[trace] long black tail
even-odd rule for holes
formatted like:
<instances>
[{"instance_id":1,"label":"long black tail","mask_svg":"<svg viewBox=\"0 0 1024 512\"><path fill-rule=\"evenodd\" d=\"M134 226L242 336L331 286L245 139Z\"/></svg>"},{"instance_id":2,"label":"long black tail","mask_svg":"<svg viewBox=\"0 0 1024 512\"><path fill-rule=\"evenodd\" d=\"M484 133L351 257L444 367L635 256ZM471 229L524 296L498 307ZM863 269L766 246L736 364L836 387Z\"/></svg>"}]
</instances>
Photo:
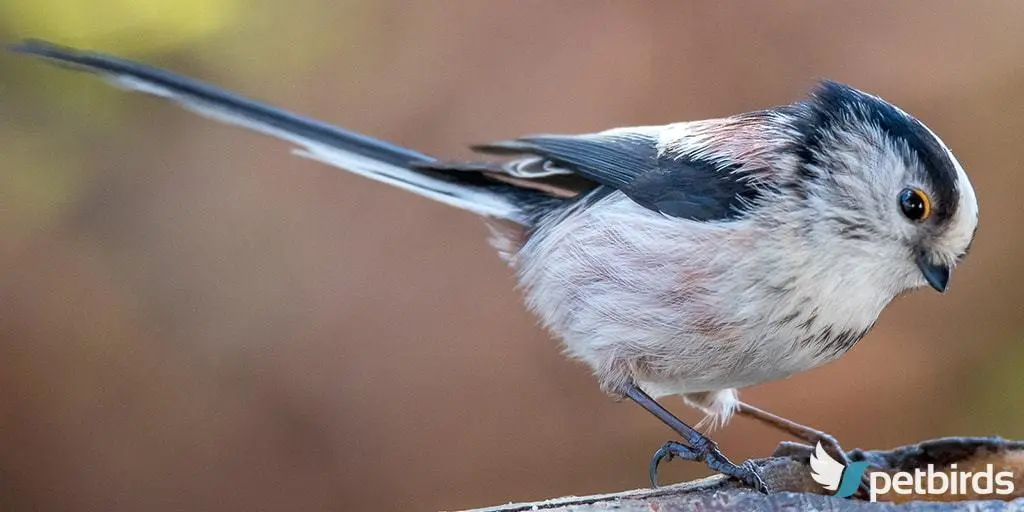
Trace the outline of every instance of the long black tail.
<instances>
[{"instance_id":1,"label":"long black tail","mask_svg":"<svg viewBox=\"0 0 1024 512\"><path fill-rule=\"evenodd\" d=\"M116 86L167 98L188 109L223 122L237 125L284 139L300 146L294 153L414 192L420 195L485 216L510 220L527 226L531 220L527 205L537 199L530 196L541 194L489 179L479 173L428 168L435 159L424 154L273 107L198 81L147 65L103 54L80 51L37 40L29 40L11 47L10 51L41 57L69 67L97 74L108 79Z\"/></svg>"}]
</instances>

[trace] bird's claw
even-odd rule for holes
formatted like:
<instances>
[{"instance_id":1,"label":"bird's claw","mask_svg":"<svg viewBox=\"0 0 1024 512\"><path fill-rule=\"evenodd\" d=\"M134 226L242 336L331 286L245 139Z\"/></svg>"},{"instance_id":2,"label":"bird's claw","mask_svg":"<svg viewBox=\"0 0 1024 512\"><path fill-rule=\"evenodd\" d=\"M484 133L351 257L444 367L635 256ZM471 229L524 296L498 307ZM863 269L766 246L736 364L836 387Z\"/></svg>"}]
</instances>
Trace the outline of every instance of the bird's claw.
<instances>
[{"instance_id":1,"label":"bird's claw","mask_svg":"<svg viewBox=\"0 0 1024 512\"><path fill-rule=\"evenodd\" d=\"M652 488L660 487L657 481L658 470L662 461L670 461L678 455L688 460L698 460L697 453L690 447L676 441L668 441L661 446L654 454L649 464L649 476Z\"/></svg>"},{"instance_id":2,"label":"bird's claw","mask_svg":"<svg viewBox=\"0 0 1024 512\"><path fill-rule=\"evenodd\" d=\"M677 441L668 441L659 448L653 455L649 465L649 475L652 487L658 488L657 476L659 467L662 461L669 461L676 457L692 461L703 461L713 470L740 481L759 492L767 494L769 490L761 477L759 468L751 461L744 462L740 467L730 461L712 444L706 445L704 450L698 450Z\"/></svg>"},{"instance_id":3,"label":"bird's claw","mask_svg":"<svg viewBox=\"0 0 1024 512\"><path fill-rule=\"evenodd\" d=\"M751 460L747 460L739 467L747 472L745 476L737 477L748 486L761 493L766 494L770 492L760 473L760 468Z\"/></svg>"}]
</instances>

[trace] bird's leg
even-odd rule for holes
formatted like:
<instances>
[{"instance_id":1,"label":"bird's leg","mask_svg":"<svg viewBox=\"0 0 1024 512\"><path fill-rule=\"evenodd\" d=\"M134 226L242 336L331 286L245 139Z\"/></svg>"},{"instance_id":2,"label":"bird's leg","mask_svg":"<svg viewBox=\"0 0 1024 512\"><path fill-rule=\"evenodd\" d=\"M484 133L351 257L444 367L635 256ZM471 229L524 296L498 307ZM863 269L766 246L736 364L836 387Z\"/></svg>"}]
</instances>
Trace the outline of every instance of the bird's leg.
<instances>
[{"instance_id":1,"label":"bird's leg","mask_svg":"<svg viewBox=\"0 0 1024 512\"><path fill-rule=\"evenodd\" d=\"M794 422L743 402L739 402L735 411L737 415L745 416L777 429L794 437L808 444L813 451L815 445L820 442L826 451L845 466L849 465L851 460L835 438L831 435L813 428ZM870 488L869 473L865 472L862 476L860 493L864 495Z\"/></svg>"},{"instance_id":2,"label":"bird's leg","mask_svg":"<svg viewBox=\"0 0 1024 512\"><path fill-rule=\"evenodd\" d=\"M652 486L657 487L657 474L659 465L662 460L670 460L675 457L705 463L710 469L739 480L759 491L767 493L768 489L754 465L747 463L741 466L736 465L722 454L716 443L684 423L637 386L634 382L630 381L624 385L623 394L651 413L679 434L685 442L669 441L656 451L650 463L649 472Z\"/></svg>"},{"instance_id":3,"label":"bird's leg","mask_svg":"<svg viewBox=\"0 0 1024 512\"><path fill-rule=\"evenodd\" d=\"M739 402L735 411L737 415L753 419L790 435L808 444L813 448L819 441L823 448L838 461L848 466L850 460L836 439L832 436L826 433L792 421L743 402Z\"/></svg>"}]
</instances>

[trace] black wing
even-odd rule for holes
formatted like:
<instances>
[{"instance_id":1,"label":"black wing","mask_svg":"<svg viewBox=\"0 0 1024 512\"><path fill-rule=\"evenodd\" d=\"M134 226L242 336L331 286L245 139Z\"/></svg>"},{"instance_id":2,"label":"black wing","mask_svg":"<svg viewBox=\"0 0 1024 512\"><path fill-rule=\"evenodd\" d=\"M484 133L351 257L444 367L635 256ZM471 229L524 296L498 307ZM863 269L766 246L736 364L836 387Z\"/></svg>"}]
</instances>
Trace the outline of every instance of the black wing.
<instances>
[{"instance_id":1,"label":"black wing","mask_svg":"<svg viewBox=\"0 0 1024 512\"><path fill-rule=\"evenodd\" d=\"M710 221L734 218L742 213L747 206L757 198L758 189L733 167L717 165L713 162L689 158L676 158L659 152L656 128L642 128L635 131L627 130L584 135L539 135L473 147L479 151L492 154L527 154L536 155L569 172L598 184L618 190L643 207L674 217L703 221Z\"/></svg>"}]
</instances>

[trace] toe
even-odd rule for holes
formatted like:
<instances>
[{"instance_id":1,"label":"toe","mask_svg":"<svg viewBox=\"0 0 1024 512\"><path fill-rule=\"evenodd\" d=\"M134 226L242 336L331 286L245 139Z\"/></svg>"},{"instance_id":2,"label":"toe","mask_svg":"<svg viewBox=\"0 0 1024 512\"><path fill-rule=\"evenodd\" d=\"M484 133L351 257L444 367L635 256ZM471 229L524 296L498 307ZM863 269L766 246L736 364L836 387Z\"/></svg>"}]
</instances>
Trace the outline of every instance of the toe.
<instances>
[{"instance_id":1,"label":"toe","mask_svg":"<svg viewBox=\"0 0 1024 512\"><path fill-rule=\"evenodd\" d=\"M748 472L745 479L743 479L746 484L761 493L768 494L770 491L768 487L765 483L760 473L760 468L752 461L748 460L741 465Z\"/></svg>"}]
</instances>

